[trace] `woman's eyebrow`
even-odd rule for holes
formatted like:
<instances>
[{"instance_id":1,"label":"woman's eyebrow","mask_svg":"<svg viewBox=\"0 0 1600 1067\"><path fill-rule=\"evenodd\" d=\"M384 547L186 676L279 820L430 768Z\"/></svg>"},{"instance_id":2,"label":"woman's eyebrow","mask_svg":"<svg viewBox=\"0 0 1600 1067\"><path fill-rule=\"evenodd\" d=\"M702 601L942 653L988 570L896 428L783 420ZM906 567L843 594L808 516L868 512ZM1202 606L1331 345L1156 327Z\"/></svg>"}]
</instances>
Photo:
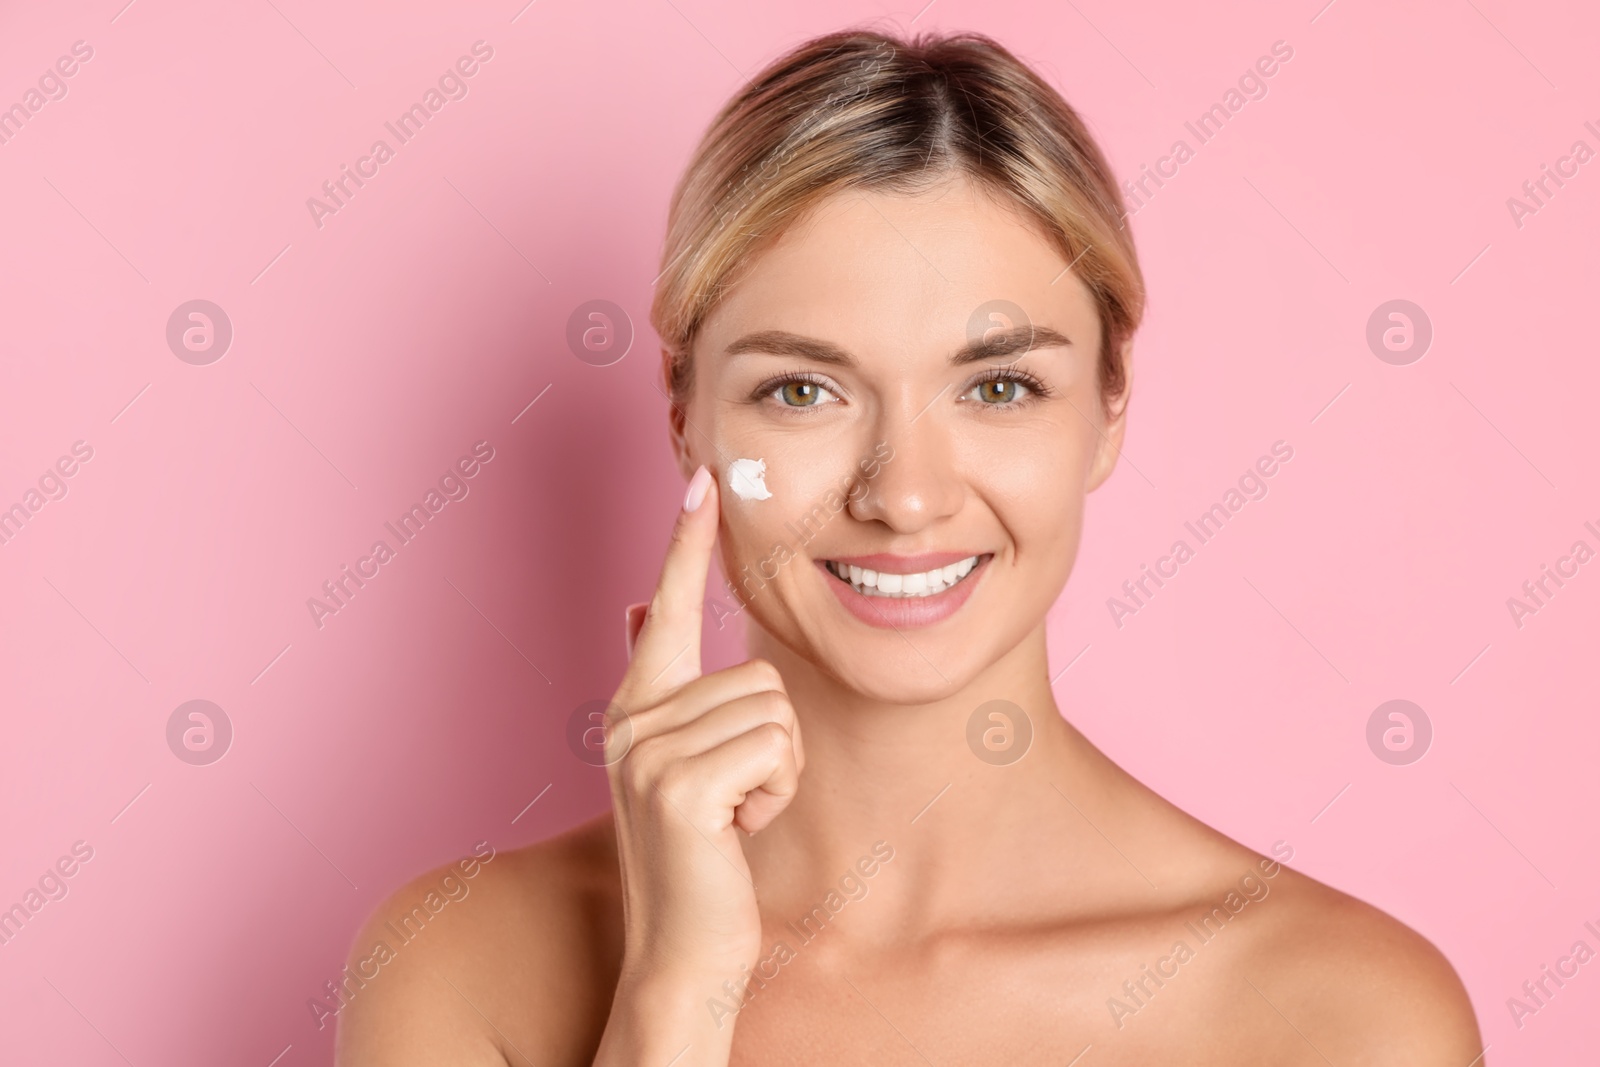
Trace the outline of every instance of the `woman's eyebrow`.
<instances>
[{"instance_id":1,"label":"woman's eyebrow","mask_svg":"<svg viewBox=\"0 0 1600 1067\"><path fill-rule=\"evenodd\" d=\"M952 364L958 366L979 361L993 361L1014 362L1032 349L1071 346L1071 339L1048 326L1024 324L1004 329L990 329L978 338L971 340L951 357Z\"/></svg>"},{"instance_id":2,"label":"woman's eyebrow","mask_svg":"<svg viewBox=\"0 0 1600 1067\"><path fill-rule=\"evenodd\" d=\"M1022 325L1000 330L992 330L969 342L951 356L950 363L956 367L978 361L1002 359L1010 363L1036 348L1071 346L1070 338L1051 328L1041 325ZM800 358L819 363L852 367L858 362L849 352L830 342L781 330L763 330L744 335L727 346L725 353L730 356L753 352Z\"/></svg>"},{"instance_id":3,"label":"woman's eyebrow","mask_svg":"<svg viewBox=\"0 0 1600 1067\"><path fill-rule=\"evenodd\" d=\"M829 342L780 330L765 330L748 334L734 341L726 348L725 353L730 356L751 352L797 357L821 363L852 367L856 365L856 360L847 351Z\"/></svg>"}]
</instances>

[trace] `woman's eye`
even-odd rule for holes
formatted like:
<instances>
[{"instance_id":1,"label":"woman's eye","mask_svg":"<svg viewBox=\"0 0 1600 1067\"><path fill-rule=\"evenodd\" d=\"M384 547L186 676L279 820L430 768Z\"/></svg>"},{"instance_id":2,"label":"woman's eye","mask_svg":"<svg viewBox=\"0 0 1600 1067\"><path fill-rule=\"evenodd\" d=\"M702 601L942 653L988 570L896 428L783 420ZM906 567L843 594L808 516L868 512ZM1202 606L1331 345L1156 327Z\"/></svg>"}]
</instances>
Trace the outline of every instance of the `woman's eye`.
<instances>
[{"instance_id":1,"label":"woman's eye","mask_svg":"<svg viewBox=\"0 0 1600 1067\"><path fill-rule=\"evenodd\" d=\"M837 399L826 389L817 383L804 380L784 382L776 391L776 395L786 406L799 407L817 406Z\"/></svg>"},{"instance_id":2,"label":"woman's eye","mask_svg":"<svg viewBox=\"0 0 1600 1067\"><path fill-rule=\"evenodd\" d=\"M993 379L977 384L970 395L984 403L994 405L1004 405L1013 403L1028 396L1031 392L1026 384L1010 379Z\"/></svg>"}]
</instances>

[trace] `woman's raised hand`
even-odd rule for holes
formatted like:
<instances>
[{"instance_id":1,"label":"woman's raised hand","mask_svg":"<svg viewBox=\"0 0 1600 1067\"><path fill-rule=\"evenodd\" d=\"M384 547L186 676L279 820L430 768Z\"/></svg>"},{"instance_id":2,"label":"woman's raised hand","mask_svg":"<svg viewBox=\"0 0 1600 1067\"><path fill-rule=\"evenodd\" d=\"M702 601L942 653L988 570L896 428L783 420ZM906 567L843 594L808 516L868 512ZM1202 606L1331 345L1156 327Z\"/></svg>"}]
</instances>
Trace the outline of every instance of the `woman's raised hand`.
<instances>
[{"instance_id":1,"label":"woman's raised hand","mask_svg":"<svg viewBox=\"0 0 1600 1067\"><path fill-rule=\"evenodd\" d=\"M665 1051L664 1064L688 1044L694 1049L675 1064L726 1063L732 1026L718 1023L706 1007L707 997L727 998L723 981L742 984L759 957L761 928L755 892L736 828L752 834L767 826L793 799L804 762L799 725L776 667L756 659L705 676L700 672L702 605L719 516L720 488L703 465L692 479L668 548L654 597L644 610L627 613L631 661L607 713L605 756L611 787L624 897L625 948L621 978L598 1062L625 1062L629 1056Z\"/></svg>"}]
</instances>

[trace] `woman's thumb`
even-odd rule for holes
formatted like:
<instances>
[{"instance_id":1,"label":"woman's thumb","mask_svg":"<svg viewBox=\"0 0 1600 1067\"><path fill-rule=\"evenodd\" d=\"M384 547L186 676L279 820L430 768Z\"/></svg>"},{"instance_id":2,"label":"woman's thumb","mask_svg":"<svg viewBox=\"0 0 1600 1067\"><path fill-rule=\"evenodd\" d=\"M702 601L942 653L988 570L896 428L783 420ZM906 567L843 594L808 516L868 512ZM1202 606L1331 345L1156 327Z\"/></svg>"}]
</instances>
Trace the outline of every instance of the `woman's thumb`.
<instances>
[{"instance_id":1,"label":"woman's thumb","mask_svg":"<svg viewBox=\"0 0 1600 1067\"><path fill-rule=\"evenodd\" d=\"M625 611L625 636L627 657L631 660L635 643L644 623L648 604L643 602L628 605Z\"/></svg>"}]
</instances>

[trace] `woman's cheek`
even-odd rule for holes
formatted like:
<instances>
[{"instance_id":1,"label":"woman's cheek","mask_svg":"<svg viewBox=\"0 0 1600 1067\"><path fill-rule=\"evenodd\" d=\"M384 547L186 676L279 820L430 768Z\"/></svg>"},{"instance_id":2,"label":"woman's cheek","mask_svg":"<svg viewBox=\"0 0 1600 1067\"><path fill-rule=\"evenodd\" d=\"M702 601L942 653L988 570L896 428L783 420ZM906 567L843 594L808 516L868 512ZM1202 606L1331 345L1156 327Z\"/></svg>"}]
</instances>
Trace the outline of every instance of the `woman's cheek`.
<instances>
[{"instance_id":1,"label":"woman's cheek","mask_svg":"<svg viewBox=\"0 0 1600 1067\"><path fill-rule=\"evenodd\" d=\"M752 565L764 556L770 555L775 537L774 523L775 514L771 509L774 499L756 500L741 498L730 483L734 480L725 469L719 472L719 483L722 487L722 500L724 564L731 578L747 564ZM772 484L769 477L766 484Z\"/></svg>"},{"instance_id":2,"label":"woman's cheek","mask_svg":"<svg viewBox=\"0 0 1600 1067\"><path fill-rule=\"evenodd\" d=\"M746 566L770 582L782 567L809 557L809 547L844 510L856 465L856 454L840 442L821 442L799 434L763 440L745 439L728 442L718 473L724 501L725 562L738 571Z\"/></svg>"},{"instance_id":3,"label":"woman's cheek","mask_svg":"<svg viewBox=\"0 0 1600 1067\"><path fill-rule=\"evenodd\" d=\"M973 480L1014 540L1055 542L1064 536L1075 536L1083 509L1085 484L1092 456L1069 428L1046 423L1008 433L987 433L972 442L963 463L971 471L982 471L982 476Z\"/></svg>"}]
</instances>

